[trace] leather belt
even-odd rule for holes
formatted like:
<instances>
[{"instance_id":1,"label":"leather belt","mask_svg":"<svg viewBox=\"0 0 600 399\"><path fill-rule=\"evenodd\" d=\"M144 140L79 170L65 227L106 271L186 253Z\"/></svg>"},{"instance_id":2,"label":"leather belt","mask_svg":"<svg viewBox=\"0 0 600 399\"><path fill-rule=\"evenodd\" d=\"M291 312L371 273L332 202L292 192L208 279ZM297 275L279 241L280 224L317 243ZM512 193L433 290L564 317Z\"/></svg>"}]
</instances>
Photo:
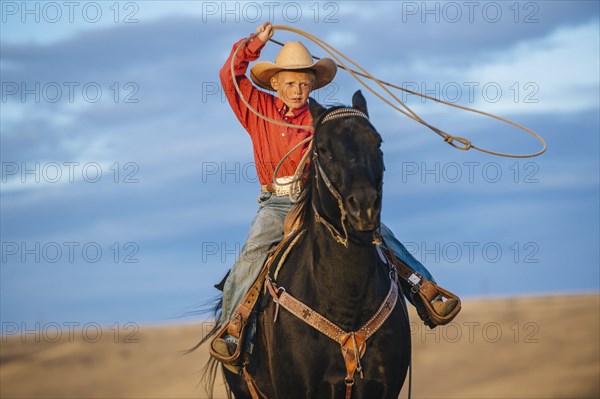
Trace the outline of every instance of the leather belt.
<instances>
[{"instance_id":1,"label":"leather belt","mask_svg":"<svg viewBox=\"0 0 600 399\"><path fill-rule=\"evenodd\" d=\"M277 186L277 187L272 183L268 183L270 184L262 185L261 186L261 191L264 192L268 192L272 193L277 194L278 190L276 189L279 188L279 192L280 192L284 191L281 189L288 189L287 191L289 192L289 190L288 186Z\"/></svg>"}]
</instances>

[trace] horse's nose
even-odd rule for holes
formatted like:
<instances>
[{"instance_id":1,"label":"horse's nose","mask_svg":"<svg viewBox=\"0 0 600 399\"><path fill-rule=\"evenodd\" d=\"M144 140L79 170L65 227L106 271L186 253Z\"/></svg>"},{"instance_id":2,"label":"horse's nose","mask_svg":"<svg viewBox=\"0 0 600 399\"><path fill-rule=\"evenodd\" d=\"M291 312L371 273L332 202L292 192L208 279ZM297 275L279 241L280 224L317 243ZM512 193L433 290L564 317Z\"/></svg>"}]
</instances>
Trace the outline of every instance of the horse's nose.
<instances>
[{"instance_id":1,"label":"horse's nose","mask_svg":"<svg viewBox=\"0 0 600 399\"><path fill-rule=\"evenodd\" d=\"M381 204L378 198L378 191L372 188L367 188L348 195L346 202L348 213L353 217L357 224L356 226L358 230L371 230L377 227L376 224L378 220L381 208Z\"/></svg>"}]
</instances>

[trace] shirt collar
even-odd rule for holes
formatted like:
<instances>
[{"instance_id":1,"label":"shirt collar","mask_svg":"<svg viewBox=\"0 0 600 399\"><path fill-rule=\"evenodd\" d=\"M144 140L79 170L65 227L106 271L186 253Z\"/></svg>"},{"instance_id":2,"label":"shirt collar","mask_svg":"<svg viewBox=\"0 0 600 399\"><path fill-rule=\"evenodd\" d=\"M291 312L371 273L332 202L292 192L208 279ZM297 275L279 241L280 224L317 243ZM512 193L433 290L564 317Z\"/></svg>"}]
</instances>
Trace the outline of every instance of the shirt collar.
<instances>
[{"instance_id":1,"label":"shirt collar","mask_svg":"<svg viewBox=\"0 0 600 399\"><path fill-rule=\"evenodd\" d=\"M288 111L288 107L279 97L275 97L275 103L277 110L280 114L281 116L285 117L285 115ZM295 119L301 115L308 110L308 102L306 102L302 107L292 110Z\"/></svg>"}]
</instances>

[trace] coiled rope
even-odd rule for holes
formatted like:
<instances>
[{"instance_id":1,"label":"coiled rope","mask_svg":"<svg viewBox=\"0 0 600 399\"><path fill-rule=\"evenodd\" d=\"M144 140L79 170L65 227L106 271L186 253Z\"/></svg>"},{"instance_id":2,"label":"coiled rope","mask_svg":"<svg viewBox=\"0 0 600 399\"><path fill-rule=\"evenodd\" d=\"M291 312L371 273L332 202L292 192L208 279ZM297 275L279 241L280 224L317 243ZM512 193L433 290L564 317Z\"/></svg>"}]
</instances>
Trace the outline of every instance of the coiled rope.
<instances>
[{"instance_id":1,"label":"coiled rope","mask_svg":"<svg viewBox=\"0 0 600 399\"><path fill-rule=\"evenodd\" d=\"M283 25L273 25L272 29L292 32L304 37L322 48L336 62L338 67L345 70L364 87L389 106L411 119L427 127L435 133L442 137L445 142L457 149L464 150L474 149L478 151L496 156L512 158L529 158L541 155L547 148L547 143L541 136L526 127L507 119L490 113L448 102L377 79L362 67L330 45L313 35L300 29ZM532 136L542 144L542 148L537 152L526 154L511 154L494 151L475 145L467 138L450 134L426 122L401 100L388 89L389 87L446 105L492 118L520 129ZM235 77L234 62L239 52L255 34L253 34L237 46L231 61L231 70L234 86L241 100L252 113L269 122L281 126L307 130L312 130L312 126L307 126L292 124L273 119L263 115L251 106L242 94ZM360 78L372 80L395 101L395 103L387 99ZM308 139L297 145L284 156L274 171L273 181L277 183L276 176L280 166L289 155L307 141ZM296 184L300 178L304 165L301 161L291 182L278 184ZM359 71L350 68L343 60L355 66ZM284 44L272 39L268 40L282 46ZM320 57L311 56L317 61Z\"/></svg>"}]
</instances>

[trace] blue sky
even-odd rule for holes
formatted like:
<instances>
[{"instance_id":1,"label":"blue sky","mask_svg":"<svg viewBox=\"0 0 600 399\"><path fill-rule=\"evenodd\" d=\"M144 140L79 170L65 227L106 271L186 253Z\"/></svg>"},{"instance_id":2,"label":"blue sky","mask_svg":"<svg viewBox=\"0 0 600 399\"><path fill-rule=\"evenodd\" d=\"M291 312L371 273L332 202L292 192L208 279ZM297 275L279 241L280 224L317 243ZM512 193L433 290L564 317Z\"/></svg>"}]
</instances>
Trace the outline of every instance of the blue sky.
<instances>
[{"instance_id":1,"label":"blue sky","mask_svg":"<svg viewBox=\"0 0 600 399\"><path fill-rule=\"evenodd\" d=\"M1 59L1 225L0 306L2 323L159 323L192 320L183 316L217 294L212 287L234 262L256 209L258 187L249 138L230 111L218 83L218 72L235 41L251 33L265 19L303 29L327 41L381 79L512 119L540 133L548 141L548 151L538 158L514 160L452 149L427 129L393 111L364 89L373 122L383 136L386 167L384 190L384 221L445 287L465 297L599 291L599 223L599 9L596 1L460 2L208 2L188 1L82 2L72 7L33 2L2 2ZM492 120L404 95L409 105L429 122L484 147L515 153L535 152L540 145L526 134ZM314 94L324 104L347 103L360 86L342 71L333 83ZM279 48L271 43L262 54L271 61ZM276 40L301 40L287 32L276 32ZM305 43L317 55L324 55L318 47Z\"/></svg>"}]
</instances>

